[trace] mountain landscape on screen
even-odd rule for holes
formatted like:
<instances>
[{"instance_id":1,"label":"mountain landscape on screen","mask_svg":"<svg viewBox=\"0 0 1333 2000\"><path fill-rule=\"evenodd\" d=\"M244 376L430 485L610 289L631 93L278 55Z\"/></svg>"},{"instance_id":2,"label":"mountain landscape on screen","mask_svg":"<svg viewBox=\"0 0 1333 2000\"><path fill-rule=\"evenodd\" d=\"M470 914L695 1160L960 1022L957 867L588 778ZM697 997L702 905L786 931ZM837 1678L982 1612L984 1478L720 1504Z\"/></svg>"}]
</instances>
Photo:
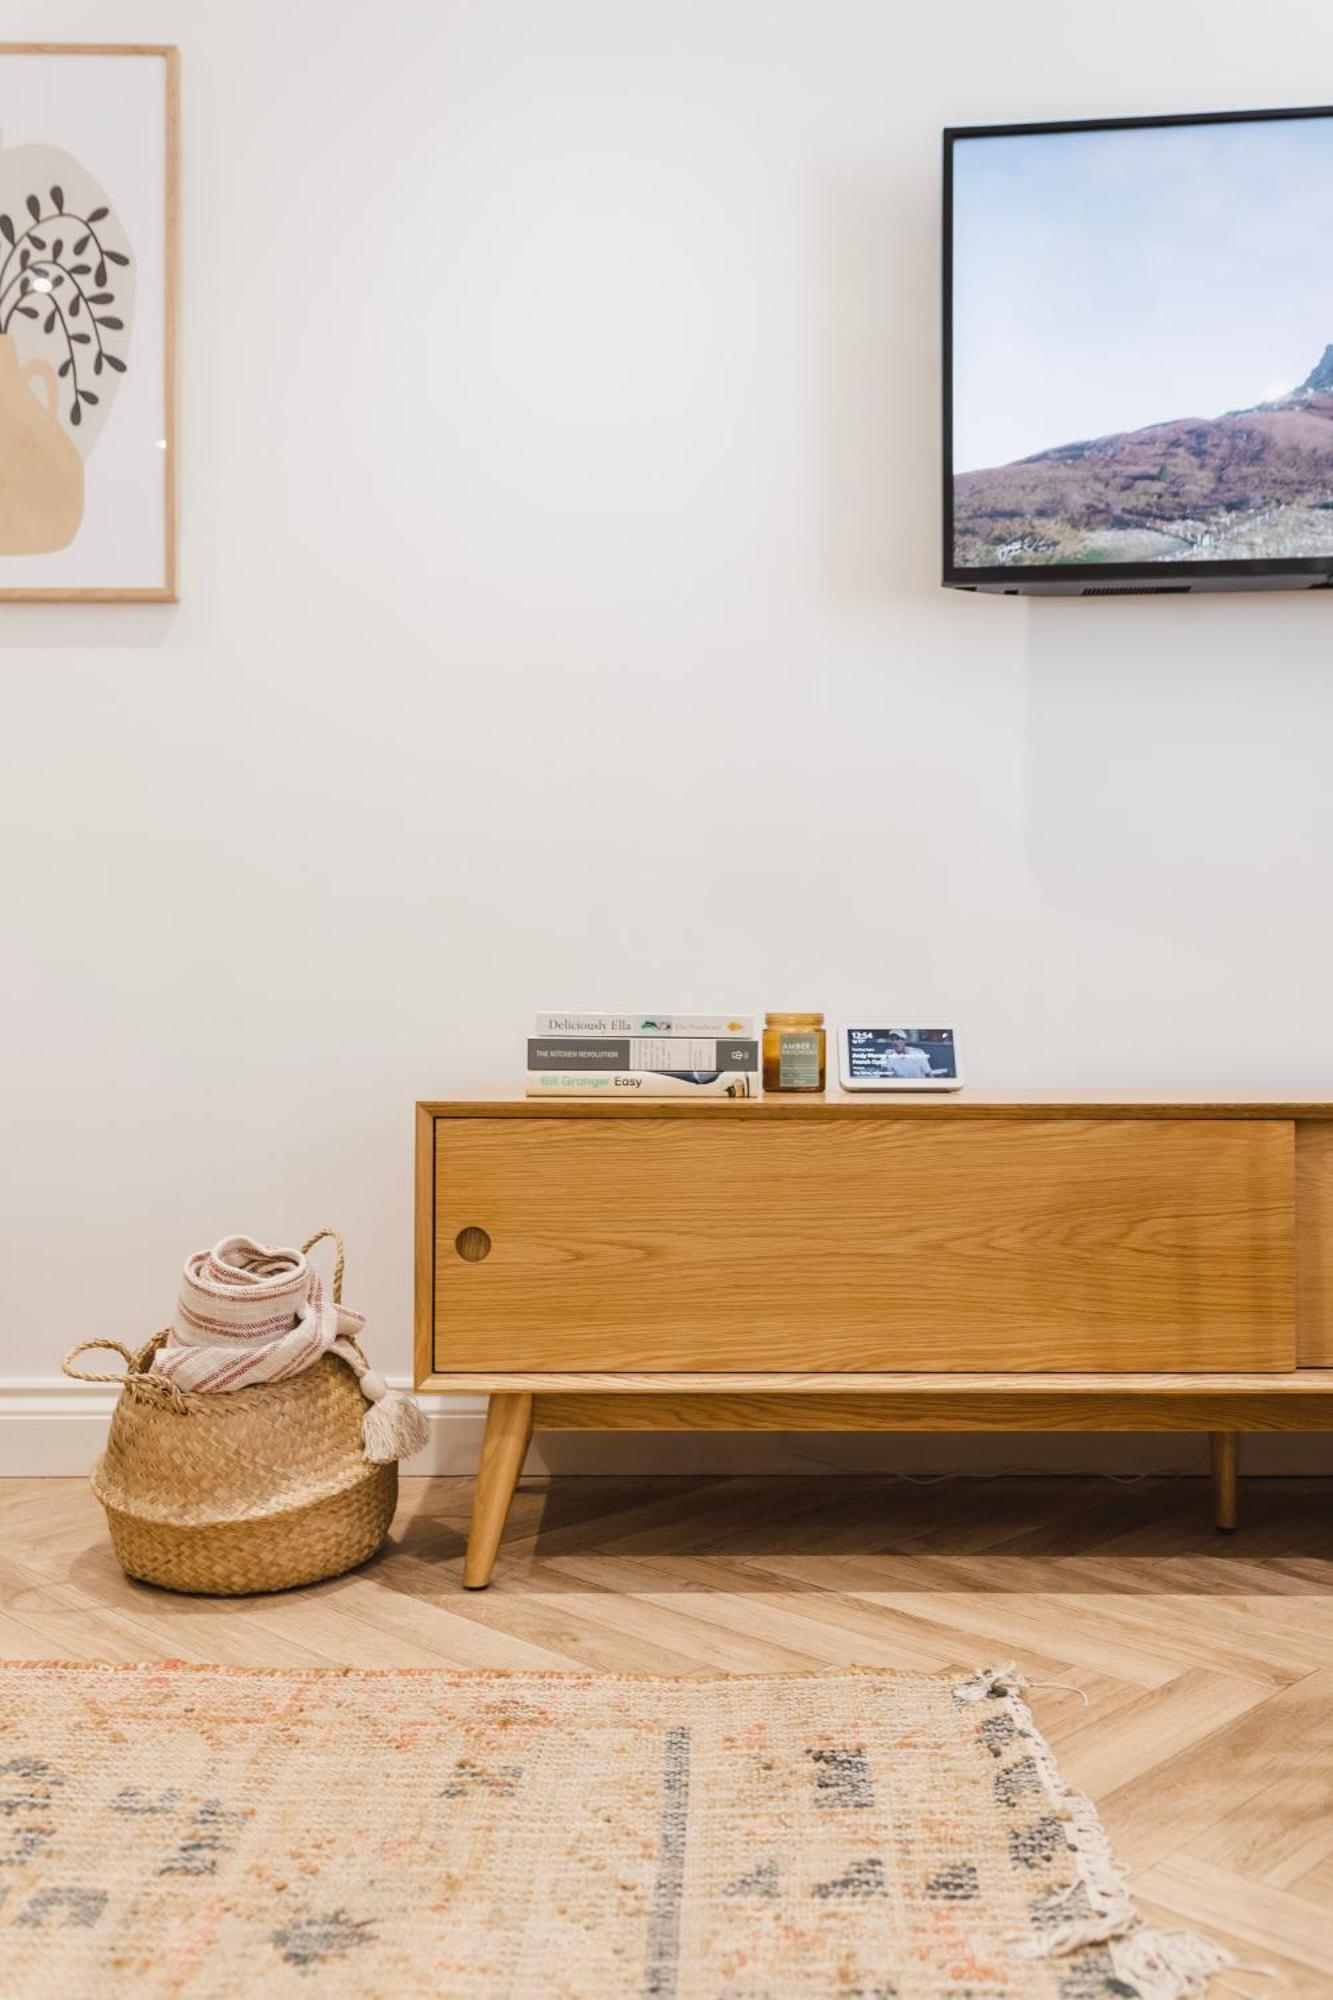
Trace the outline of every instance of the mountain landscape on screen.
<instances>
[{"instance_id":1,"label":"mountain landscape on screen","mask_svg":"<svg viewBox=\"0 0 1333 2000\"><path fill-rule=\"evenodd\" d=\"M1213 418L1183 417L1136 430L1058 446L1000 467L957 474L953 479L956 560L969 567L1167 561L1239 561L1333 555L1333 348L1331 344L1301 386L1278 398Z\"/></svg>"}]
</instances>

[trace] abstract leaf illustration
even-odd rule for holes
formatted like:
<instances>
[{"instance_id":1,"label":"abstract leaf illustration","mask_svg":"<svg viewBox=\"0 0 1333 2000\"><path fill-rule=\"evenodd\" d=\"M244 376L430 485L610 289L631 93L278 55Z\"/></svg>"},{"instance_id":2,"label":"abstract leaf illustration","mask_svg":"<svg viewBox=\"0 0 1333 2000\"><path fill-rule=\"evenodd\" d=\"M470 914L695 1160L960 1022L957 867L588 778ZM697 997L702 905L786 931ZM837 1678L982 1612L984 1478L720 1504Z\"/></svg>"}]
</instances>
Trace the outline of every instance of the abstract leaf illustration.
<instances>
[{"instance_id":1,"label":"abstract leaf illustration","mask_svg":"<svg viewBox=\"0 0 1333 2000\"><path fill-rule=\"evenodd\" d=\"M77 159L44 146L0 151L0 335L18 341L22 362L47 365L62 386L59 415L85 457L94 442L129 364L125 346L134 303L133 254L110 201ZM102 394L92 389L93 379L107 386Z\"/></svg>"}]
</instances>

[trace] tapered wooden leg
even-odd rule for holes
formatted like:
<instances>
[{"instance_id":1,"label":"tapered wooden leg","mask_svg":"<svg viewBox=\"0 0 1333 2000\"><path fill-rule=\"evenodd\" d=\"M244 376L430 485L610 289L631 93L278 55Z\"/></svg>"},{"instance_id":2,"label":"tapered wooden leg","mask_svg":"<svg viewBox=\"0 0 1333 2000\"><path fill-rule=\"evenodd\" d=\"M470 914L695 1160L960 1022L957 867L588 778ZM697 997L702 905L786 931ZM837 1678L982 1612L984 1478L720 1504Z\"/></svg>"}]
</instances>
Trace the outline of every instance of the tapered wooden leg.
<instances>
[{"instance_id":1,"label":"tapered wooden leg","mask_svg":"<svg viewBox=\"0 0 1333 2000\"><path fill-rule=\"evenodd\" d=\"M463 1581L466 1588L481 1589L489 1584L503 1530L532 1432L533 1400L531 1394L501 1393L490 1395L475 1492L469 1539L464 1562Z\"/></svg>"},{"instance_id":2,"label":"tapered wooden leg","mask_svg":"<svg viewBox=\"0 0 1333 2000\"><path fill-rule=\"evenodd\" d=\"M1239 1455L1239 1434L1235 1432L1216 1432L1210 1434L1211 1470L1215 1526L1220 1530L1233 1531L1237 1523Z\"/></svg>"}]
</instances>

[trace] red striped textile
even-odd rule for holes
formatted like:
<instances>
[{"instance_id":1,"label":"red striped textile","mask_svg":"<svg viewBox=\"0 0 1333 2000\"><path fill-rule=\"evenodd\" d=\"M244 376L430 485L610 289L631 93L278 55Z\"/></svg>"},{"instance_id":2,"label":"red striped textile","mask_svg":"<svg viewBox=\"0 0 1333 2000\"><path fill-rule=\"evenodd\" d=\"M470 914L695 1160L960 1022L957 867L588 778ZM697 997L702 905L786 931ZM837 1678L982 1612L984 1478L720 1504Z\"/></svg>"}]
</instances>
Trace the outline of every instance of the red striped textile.
<instances>
[{"instance_id":1,"label":"red striped textile","mask_svg":"<svg viewBox=\"0 0 1333 2000\"><path fill-rule=\"evenodd\" d=\"M228 1390L288 1377L308 1366L341 1338L355 1337L364 1325L364 1316L332 1300L306 1256L299 1250L266 1246L239 1234L187 1259L170 1336L153 1361L155 1370L184 1390L199 1392Z\"/></svg>"}]
</instances>

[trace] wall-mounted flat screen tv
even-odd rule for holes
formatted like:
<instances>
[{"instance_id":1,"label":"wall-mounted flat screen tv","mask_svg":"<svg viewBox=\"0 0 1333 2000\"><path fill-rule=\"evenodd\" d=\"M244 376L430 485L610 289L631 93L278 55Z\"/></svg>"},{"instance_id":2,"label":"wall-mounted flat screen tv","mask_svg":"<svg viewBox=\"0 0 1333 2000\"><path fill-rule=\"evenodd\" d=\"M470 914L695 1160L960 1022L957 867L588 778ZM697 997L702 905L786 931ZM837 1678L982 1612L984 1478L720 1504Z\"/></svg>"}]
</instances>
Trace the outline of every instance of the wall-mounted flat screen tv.
<instances>
[{"instance_id":1,"label":"wall-mounted flat screen tv","mask_svg":"<svg viewBox=\"0 0 1333 2000\"><path fill-rule=\"evenodd\" d=\"M945 133L944 298L944 583L989 592L1092 593L1329 585L1333 578L1333 108L953 129Z\"/></svg>"}]
</instances>

